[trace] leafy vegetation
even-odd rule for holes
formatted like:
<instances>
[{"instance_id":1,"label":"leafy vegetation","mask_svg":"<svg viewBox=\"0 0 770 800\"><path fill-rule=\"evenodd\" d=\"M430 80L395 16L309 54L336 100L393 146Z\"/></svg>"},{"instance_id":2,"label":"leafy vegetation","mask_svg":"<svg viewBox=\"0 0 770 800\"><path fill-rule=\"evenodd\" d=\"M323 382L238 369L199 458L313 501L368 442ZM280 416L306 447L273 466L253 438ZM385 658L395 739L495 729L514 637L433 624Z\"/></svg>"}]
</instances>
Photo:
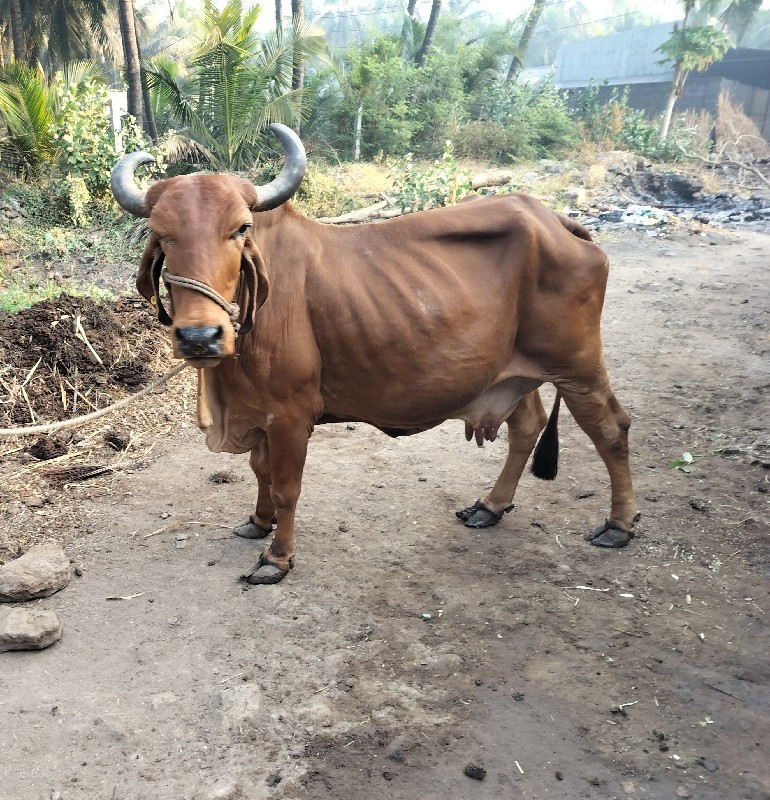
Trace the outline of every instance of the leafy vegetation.
<instances>
[{"instance_id":1,"label":"leafy vegetation","mask_svg":"<svg viewBox=\"0 0 770 800\"><path fill-rule=\"evenodd\" d=\"M403 211L414 211L456 204L471 191L470 172L460 171L455 160L451 141L447 141L441 158L436 160L428 169L423 170L416 167L411 153L407 154L402 160L391 164L395 199Z\"/></svg>"}]
</instances>

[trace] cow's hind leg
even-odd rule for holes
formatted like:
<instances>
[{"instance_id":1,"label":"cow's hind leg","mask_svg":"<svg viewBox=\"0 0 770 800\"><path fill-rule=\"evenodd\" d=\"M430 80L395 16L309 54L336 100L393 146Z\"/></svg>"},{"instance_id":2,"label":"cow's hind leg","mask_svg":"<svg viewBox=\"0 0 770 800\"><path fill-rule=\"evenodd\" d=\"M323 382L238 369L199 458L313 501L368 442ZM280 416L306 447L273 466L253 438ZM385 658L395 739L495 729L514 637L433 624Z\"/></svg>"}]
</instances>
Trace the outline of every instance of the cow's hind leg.
<instances>
[{"instance_id":1,"label":"cow's hind leg","mask_svg":"<svg viewBox=\"0 0 770 800\"><path fill-rule=\"evenodd\" d=\"M497 524L505 512L513 509L512 501L522 473L539 435L546 424L547 417L538 391L535 390L522 398L506 421L508 428L508 455L502 471L491 491L472 506L456 513L467 527L476 528L488 527Z\"/></svg>"},{"instance_id":2,"label":"cow's hind leg","mask_svg":"<svg viewBox=\"0 0 770 800\"><path fill-rule=\"evenodd\" d=\"M257 478L258 486L258 496L255 513L242 523L233 528L233 532L240 537L250 539L261 539L266 537L271 533L275 519L275 510L271 494L271 476L269 450L266 436L262 435L250 454L250 465L252 470Z\"/></svg>"},{"instance_id":3,"label":"cow's hind leg","mask_svg":"<svg viewBox=\"0 0 770 800\"><path fill-rule=\"evenodd\" d=\"M591 439L607 467L611 483L611 512L604 524L584 536L595 546L614 548L624 547L633 536L633 528L636 517L636 506L630 471L628 437L631 419L614 395L606 371L602 368L598 380L587 382L576 381L560 382L557 386L574 418Z\"/></svg>"}]
</instances>

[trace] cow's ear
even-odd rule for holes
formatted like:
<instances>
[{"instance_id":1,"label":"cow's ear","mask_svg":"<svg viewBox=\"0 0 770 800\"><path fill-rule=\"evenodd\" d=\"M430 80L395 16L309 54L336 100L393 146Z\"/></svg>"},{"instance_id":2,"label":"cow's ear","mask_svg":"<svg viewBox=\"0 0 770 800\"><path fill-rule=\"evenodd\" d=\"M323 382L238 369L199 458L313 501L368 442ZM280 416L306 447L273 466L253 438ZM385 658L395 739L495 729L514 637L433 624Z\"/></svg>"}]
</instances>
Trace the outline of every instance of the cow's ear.
<instances>
[{"instance_id":1,"label":"cow's ear","mask_svg":"<svg viewBox=\"0 0 770 800\"><path fill-rule=\"evenodd\" d=\"M152 185L148 190L145 197L145 206L147 210L147 216L151 214L153 208L158 201L169 184L169 180L162 180Z\"/></svg>"},{"instance_id":2,"label":"cow's ear","mask_svg":"<svg viewBox=\"0 0 770 800\"><path fill-rule=\"evenodd\" d=\"M154 285L152 275L154 263L158 257L158 253L162 252L160 248L159 237L152 231L142 257L136 279L136 287L139 293L149 302L153 302L155 296Z\"/></svg>"},{"instance_id":3,"label":"cow's ear","mask_svg":"<svg viewBox=\"0 0 770 800\"><path fill-rule=\"evenodd\" d=\"M159 293L160 289L160 273L163 265L164 257L157 234L152 232L142 257L136 281L137 290L147 300L157 307L159 320L165 325L171 325L171 319L161 301Z\"/></svg>"},{"instance_id":4,"label":"cow's ear","mask_svg":"<svg viewBox=\"0 0 770 800\"><path fill-rule=\"evenodd\" d=\"M238 178L234 179L237 188L249 208L252 212L258 203L258 197L256 189L249 181L245 179Z\"/></svg>"}]
</instances>

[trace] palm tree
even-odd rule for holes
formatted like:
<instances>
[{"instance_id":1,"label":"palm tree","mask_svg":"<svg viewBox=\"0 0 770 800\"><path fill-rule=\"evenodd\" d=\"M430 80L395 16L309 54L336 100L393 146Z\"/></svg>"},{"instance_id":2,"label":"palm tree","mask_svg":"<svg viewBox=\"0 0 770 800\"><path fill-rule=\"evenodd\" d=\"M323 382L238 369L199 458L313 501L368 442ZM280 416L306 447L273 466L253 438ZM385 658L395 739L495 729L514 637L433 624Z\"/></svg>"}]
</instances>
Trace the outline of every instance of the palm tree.
<instances>
[{"instance_id":1,"label":"palm tree","mask_svg":"<svg viewBox=\"0 0 770 800\"><path fill-rule=\"evenodd\" d=\"M546 0L535 0L527 18L526 24L519 40L517 50L514 54L508 71L507 80L512 81L517 77L523 65L523 61L538 23L546 5Z\"/></svg>"},{"instance_id":2,"label":"palm tree","mask_svg":"<svg viewBox=\"0 0 770 800\"><path fill-rule=\"evenodd\" d=\"M14 59L35 67L40 59L50 78L57 69L66 69L66 65L71 61L92 59L100 50L107 52L109 39L106 24L107 9L104 0L23 0L0 0L0 5L10 20Z\"/></svg>"},{"instance_id":3,"label":"palm tree","mask_svg":"<svg viewBox=\"0 0 770 800\"><path fill-rule=\"evenodd\" d=\"M740 36L745 32L762 4L756 0L732 0L728 3L718 0L682 0L684 15L681 23L675 25L673 34L658 50L666 56L663 61L674 61L674 76L661 123L660 136L661 143L667 138L676 102L683 92L686 79L693 69L702 70L712 63L721 59L730 46L730 41L723 31L711 25L691 25L693 19L703 18L707 21L721 11L720 22L723 29L730 30Z\"/></svg>"},{"instance_id":4,"label":"palm tree","mask_svg":"<svg viewBox=\"0 0 770 800\"><path fill-rule=\"evenodd\" d=\"M422 45L416 57L415 62L418 67L424 65L432 43L441 10L442 0L432 0L432 4L431 11L427 25Z\"/></svg>"},{"instance_id":5,"label":"palm tree","mask_svg":"<svg viewBox=\"0 0 770 800\"><path fill-rule=\"evenodd\" d=\"M202 19L199 24L198 45L189 64L187 76L178 73L173 67L159 59L151 60L147 70L148 83L159 103L166 104L172 116L213 166L220 169L248 169L254 164L262 144L261 134L271 122L292 123L299 114L302 90L292 90L293 66L297 57L303 61L323 51L323 38L309 25L295 21L290 38L271 33L261 40L254 28L259 12L259 6L243 11L241 0L231 0L219 11L212 0L205 0Z\"/></svg>"},{"instance_id":6,"label":"palm tree","mask_svg":"<svg viewBox=\"0 0 770 800\"><path fill-rule=\"evenodd\" d=\"M293 48L292 81L292 90L296 92L302 90L304 86L304 61L300 48L296 46ZM291 0L292 18L292 25L295 30L304 24L304 4L303 0ZM301 123L301 108L299 113L294 116L294 128L297 133L300 133ZM301 103L299 96L297 100Z\"/></svg>"},{"instance_id":7,"label":"palm tree","mask_svg":"<svg viewBox=\"0 0 770 800\"><path fill-rule=\"evenodd\" d=\"M275 14L276 28L275 26L276 33L280 34L282 30L282 0L275 0Z\"/></svg>"},{"instance_id":8,"label":"palm tree","mask_svg":"<svg viewBox=\"0 0 770 800\"><path fill-rule=\"evenodd\" d=\"M133 5L132 0L118 0L119 17L121 36L126 67L127 89L127 105L128 113L135 117L140 130L143 126L143 105L141 71L139 57Z\"/></svg>"},{"instance_id":9,"label":"palm tree","mask_svg":"<svg viewBox=\"0 0 770 800\"><path fill-rule=\"evenodd\" d=\"M41 68L31 69L21 61L17 60L5 66L0 73L0 118L5 123L6 134L0 143L0 160L24 173L35 173L44 162L53 160L55 153L52 134L55 117L53 109L52 96Z\"/></svg>"},{"instance_id":10,"label":"palm tree","mask_svg":"<svg viewBox=\"0 0 770 800\"><path fill-rule=\"evenodd\" d=\"M22 32L22 20L20 0L10 0L9 9L10 23L13 47L13 56L14 60L20 62L24 60L24 50Z\"/></svg>"}]
</instances>

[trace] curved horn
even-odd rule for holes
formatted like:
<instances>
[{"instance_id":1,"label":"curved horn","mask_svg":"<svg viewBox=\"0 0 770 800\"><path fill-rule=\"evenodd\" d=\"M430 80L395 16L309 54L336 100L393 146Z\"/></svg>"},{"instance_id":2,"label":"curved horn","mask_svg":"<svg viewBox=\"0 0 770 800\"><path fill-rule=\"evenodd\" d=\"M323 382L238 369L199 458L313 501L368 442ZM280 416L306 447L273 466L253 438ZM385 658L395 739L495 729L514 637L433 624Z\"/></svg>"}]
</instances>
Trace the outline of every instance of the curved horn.
<instances>
[{"instance_id":1,"label":"curved horn","mask_svg":"<svg viewBox=\"0 0 770 800\"><path fill-rule=\"evenodd\" d=\"M134 152L122 156L113 169L111 175L111 190L116 200L123 209L138 217L150 217L145 203L146 191L141 189L136 183L134 175L138 167L157 161L153 156L145 152Z\"/></svg>"},{"instance_id":2,"label":"curved horn","mask_svg":"<svg viewBox=\"0 0 770 800\"><path fill-rule=\"evenodd\" d=\"M256 187L258 198L258 204L251 210L256 211L270 210L277 207L290 198L298 189L304 176L307 164L305 149L300 139L293 130L283 124L275 123L269 126L269 130L279 139L284 150L284 165L279 175L272 181L265 185Z\"/></svg>"}]
</instances>

